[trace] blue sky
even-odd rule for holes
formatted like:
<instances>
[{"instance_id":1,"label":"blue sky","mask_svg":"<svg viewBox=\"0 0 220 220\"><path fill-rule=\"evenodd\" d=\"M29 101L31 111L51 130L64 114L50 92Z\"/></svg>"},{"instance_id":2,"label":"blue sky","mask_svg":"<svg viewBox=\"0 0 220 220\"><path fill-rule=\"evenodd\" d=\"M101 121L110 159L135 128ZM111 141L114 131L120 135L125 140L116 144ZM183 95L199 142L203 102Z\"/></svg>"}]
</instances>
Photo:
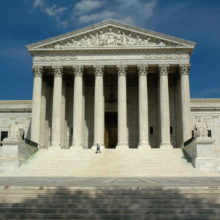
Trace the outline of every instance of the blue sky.
<instances>
[{"instance_id":1,"label":"blue sky","mask_svg":"<svg viewBox=\"0 0 220 220\"><path fill-rule=\"evenodd\" d=\"M0 71L1 75L0 100L23 99L32 99L32 94L33 78L31 70L32 65L32 61L31 57L27 51L25 45L32 43L67 32L75 30L108 19L114 19L126 23L159 32L196 42L197 44L191 58L191 68L190 77L191 97L220 98L220 0L116 0L30 0L1 0L0 15Z\"/></svg>"}]
</instances>

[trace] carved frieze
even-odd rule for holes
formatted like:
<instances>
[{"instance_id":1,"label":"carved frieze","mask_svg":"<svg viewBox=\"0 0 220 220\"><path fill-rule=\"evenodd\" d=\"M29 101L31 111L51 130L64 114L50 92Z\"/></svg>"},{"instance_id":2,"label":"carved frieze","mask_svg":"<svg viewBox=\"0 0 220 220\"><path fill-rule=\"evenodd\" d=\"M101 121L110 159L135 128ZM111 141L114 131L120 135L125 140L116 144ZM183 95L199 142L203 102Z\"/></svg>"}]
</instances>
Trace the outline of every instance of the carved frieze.
<instances>
[{"instance_id":1,"label":"carved frieze","mask_svg":"<svg viewBox=\"0 0 220 220\"><path fill-rule=\"evenodd\" d=\"M147 35L118 28L114 27L105 27L107 28L102 28L98 30L95 30L85 34L83 34L66 39L63 40L56 43L50 44L44 47L45 48L65 49L72 48L76 48L81 47L79 48L98 47L162 47L177 46L181 46L176 43L162 39L160 39L156 37Z\"/></svg>"}]
</instances>

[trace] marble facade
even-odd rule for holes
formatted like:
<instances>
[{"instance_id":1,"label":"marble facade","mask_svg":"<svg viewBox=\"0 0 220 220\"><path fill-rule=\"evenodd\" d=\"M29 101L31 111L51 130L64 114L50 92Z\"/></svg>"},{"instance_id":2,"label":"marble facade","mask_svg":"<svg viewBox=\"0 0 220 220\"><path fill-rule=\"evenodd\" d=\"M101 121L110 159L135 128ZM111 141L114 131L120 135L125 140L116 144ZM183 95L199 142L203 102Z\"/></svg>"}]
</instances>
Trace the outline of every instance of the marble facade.
<instances>
[{"instance_id":1,"label":"marble facade","mask_svg":"<svg viewBox=\"0 0 220 220\"><path fill-rule=\"evenodd\" d=\"M21 111L26 121L25 136L35 142L41 147L60 147L64 148L77 147L90 148L98 142L101 146L121 148L125 147L136 148L181 148L184 142L191 138L196 118L203 117L209 127L212 137L216 139L214 144L216 148L220 148L220 140L217 134L220 129L220 101L208 99L204 102L197 99L190 99L189 81L190 59L195 43L181 39L127 25L113 21L106 21L99 24L32 44L26 47L33 57L33 69L34 79L32 109L29 105ZM12 117L19 118L18 114L9 110L10 114L4 127L0 122L2 131L6 129ZM0 120L3 120L4 113L1 109L2 103L0 101ZM24 103L16 103L16 108L20 108Z\"/></svg>"}]
</instances>

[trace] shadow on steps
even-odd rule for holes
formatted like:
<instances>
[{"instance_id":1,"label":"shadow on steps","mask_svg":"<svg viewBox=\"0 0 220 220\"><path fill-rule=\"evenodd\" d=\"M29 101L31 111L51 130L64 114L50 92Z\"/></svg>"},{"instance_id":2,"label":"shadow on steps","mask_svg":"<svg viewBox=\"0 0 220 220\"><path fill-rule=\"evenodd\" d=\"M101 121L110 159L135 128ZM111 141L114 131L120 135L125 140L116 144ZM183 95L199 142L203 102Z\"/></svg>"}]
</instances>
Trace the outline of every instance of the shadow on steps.
<instances>
[{"instance_id":1,"label":"shadow on steps","mask_svg":"<svg viewBox=\"0 0 220 220\"><path fill-rule=\"evenodd\" d=\"M201 187L180 189L175 188L165 189L159 187L155 188L142 189L126 188L122 189L116 187L101 189L93 187L82 188L64 187L45 187L41 186L37 187L16 187L6 186L1 188L0 192L1 196L0 199L1 203L0 208L0 219L127 219L175 219L206 219L220 219L220 188L214 188L210 189Z\"/></svg>"}]
</instances>

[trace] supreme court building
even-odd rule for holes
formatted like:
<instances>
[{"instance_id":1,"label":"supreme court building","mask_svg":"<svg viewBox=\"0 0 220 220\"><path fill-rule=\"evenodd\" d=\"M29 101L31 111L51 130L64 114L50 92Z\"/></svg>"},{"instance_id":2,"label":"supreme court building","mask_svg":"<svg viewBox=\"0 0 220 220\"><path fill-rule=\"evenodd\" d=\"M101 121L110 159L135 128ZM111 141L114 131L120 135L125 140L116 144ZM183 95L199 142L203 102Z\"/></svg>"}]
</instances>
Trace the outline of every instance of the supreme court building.
<instances>
[{"instance_id":1,"label":"supreme court building","mask_svg":"<svg viewBox=\"0 0 220 220\"><path fill-rule=\"evenodd\" d=\"M106 21L77 31L55 37L29 45L28 50L33 57L33 67L34 81L31 128L31 139L41 146L78 147L90 148L97 143L107 148L111 147L127 147L134 148L138 147L161 148L181 147L184 141L188 140L192 134L192 125L190 119L190 103L189 80L190 56L196 43L112 21Z\"/></svg>"},{"instance_id":2,"label":"supreme court building","mask_svg":"<svg viewBox=\"0 0 220 220\"><path fill-rule=\"evenodd\" d=\"M190 99L189 83L190 57L196 43L124 24L116 21L109 20L101 23L35 43L27 46L28 50L33 58L33 68L34 81L32 101L0 101L0 121L1 141L6 136L12 119L16 119L18 123L23 124L25 132L24 136L44 148L52 147L71 148L90 148L98 143L106 148L181 148L184 142L191 138L196 121L199 117L204 121L213 139L216 148L220 149L220 99Z\"/></svg>"}]
</instances>

